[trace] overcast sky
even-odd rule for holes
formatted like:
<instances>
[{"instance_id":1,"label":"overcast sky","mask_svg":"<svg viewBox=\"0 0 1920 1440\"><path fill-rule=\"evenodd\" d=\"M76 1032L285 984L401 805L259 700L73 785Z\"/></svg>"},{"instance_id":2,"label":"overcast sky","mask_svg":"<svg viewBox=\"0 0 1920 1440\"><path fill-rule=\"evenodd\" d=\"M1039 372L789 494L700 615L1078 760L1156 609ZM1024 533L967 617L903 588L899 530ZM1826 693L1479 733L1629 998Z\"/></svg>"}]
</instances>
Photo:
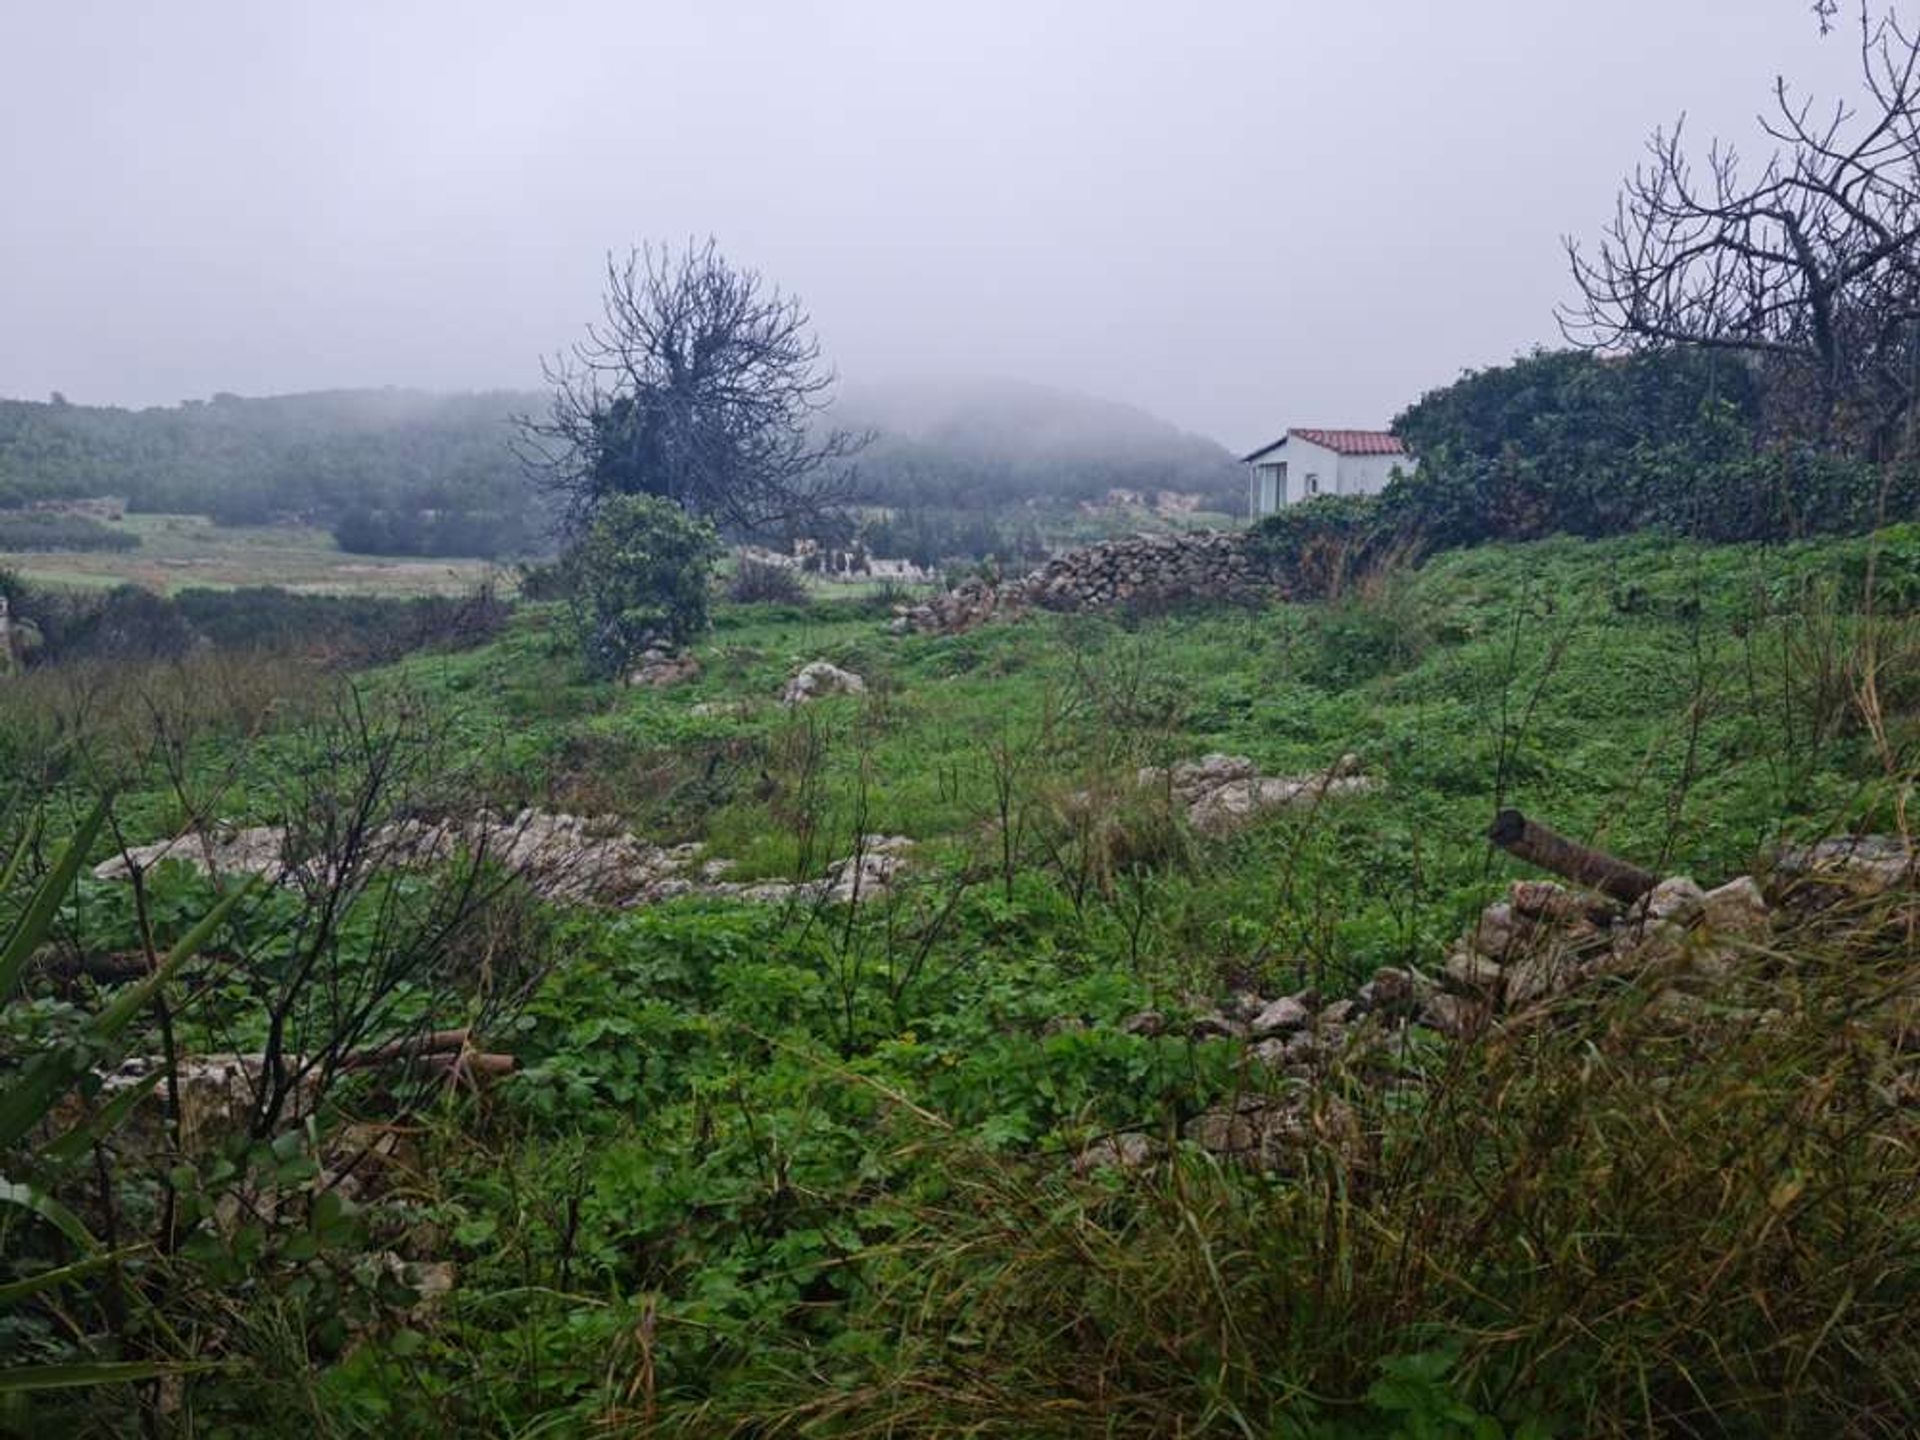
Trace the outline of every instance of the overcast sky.
<instances>
[{"instance_id":1,"label":"overcast sky","mask_svg":"<svg viewBox=\"0 0 1920 1440\"><path fill-rule=\"evenodd\" d=\"M1691 129L1746 135L1779 71L1831 92L1851 74L1847 36L1819 40L1806 0L1204 0L671 0L314 0L0 0L0 395L136 404L336 386L522 387L595 310L602 254L648 237L706 236L807 300L827 351L850 381L945 373L1020 377L1131 401L1239 449L1295 424L1379 426L1422 390L1556 336L1551 307L1567 294L1560 235L1595 231L1650 127L1688 109Z\"/></svg>"}]
</instances>

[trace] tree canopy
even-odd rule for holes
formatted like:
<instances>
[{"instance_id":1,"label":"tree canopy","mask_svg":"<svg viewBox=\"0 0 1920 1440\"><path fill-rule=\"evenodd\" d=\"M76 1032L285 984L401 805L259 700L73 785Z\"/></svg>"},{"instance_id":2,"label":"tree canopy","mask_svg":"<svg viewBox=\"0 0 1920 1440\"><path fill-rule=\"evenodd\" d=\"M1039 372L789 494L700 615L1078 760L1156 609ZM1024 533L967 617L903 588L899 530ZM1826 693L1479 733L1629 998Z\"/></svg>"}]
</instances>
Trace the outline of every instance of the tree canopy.
<instances>
[{"instance_id":1,"label":"tree canopy","mask_svg":"<svg viewBox=\"0 0 1920 1440\"><path fill-rule=\"evenodd\" d=\"M666 499L718 525L744 532L805 519L852 497L852 474L846 464L870 438L823 422L834 385L803 305L752 271L729 264L711 239L677 251L649 244L607 261L602 320L545 369L553 392L545 416L521 418L522 454L540 485L554 495L571 526L582 528L610 496L644 495Z\"/></svg>"}]
</instances>

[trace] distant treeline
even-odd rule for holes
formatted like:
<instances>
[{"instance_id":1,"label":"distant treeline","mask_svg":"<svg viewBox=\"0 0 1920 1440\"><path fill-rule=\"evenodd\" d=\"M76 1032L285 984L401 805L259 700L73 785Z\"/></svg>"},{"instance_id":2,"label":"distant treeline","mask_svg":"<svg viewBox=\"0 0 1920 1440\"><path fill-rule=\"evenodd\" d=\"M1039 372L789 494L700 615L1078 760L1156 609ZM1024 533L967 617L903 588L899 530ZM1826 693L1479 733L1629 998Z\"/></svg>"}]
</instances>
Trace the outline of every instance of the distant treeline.
<instances>
[{"instance_id":1,"label":"distant treeline","mask_svg":"<svg viewBox=\"0 0 1920 1440\"><path fill-rule=\"evenodd\" d=\"M0 510L40 501L112 495L124 497L133 511L205 513L221 524L262 524L292 518L345 531L371 553L504 556L537 550L544 531L520 466L509 449L509 415L537 402L537 397L500 393L443 397L402 391L346 391L252 399L222 394L209 401L136 411L53 402L0 401Z\"/></svg>"},{"instance_id":2,"label":"distant treeline","mask_svg":"<svg viewBox=\"0 0 1920 1440\"><path fill-rule=\"evenodd\" d=\"M0 512L44 501L120 495L133 511L205 514L229 526L299 520L330 529L344 550L372 554L504 558L539 553L550 545L548 515L512 449L512 416L542 411L544 396L513 392L450 396L370 389L251 399L222 394L208 401L138 411L54 402L0 401ZM838 418L882 433L858 460L858 488L865 503L911 514L911 556L922 561L1009 553L1024 544L1008 514L1028 502L1065 506L1115 490L1196 492L1223 509L1240 503L1242 483L1231 456L1219 446L1128 407L1039 387L1001 383L989 386L929 387L873 398L873 405ZM76 526L68 533L78 542L93 533Z\"/></svg>"}]
</instances>

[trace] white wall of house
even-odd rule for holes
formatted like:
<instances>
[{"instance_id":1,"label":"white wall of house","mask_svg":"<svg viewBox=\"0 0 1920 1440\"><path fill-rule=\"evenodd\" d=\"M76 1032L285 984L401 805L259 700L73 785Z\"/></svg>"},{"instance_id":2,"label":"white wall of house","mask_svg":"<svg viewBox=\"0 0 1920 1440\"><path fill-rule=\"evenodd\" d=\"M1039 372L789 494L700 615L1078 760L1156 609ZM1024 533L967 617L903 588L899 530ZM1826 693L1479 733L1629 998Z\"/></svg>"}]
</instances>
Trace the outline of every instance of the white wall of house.
<instances>
[{"instance_id":1,"label":"white wall of house","mask_svg":"<svg viewBox=\"0 0 1920 1440\"><path fill-rule=\"evenodd\" d=\"M1411 474L1414 468L1412 456L1401 455L1345 455L1339 457L1340 494L1378 494L1389 483L1396 468Z\"/></svg>"},{"instance_id":2,"label":"white wall of house","mask_svg":"<svg viewBox=\"0 0 1920 1440\"><path fill-rule=\"evenodd\" d=\"M1410 474L1416 465L1411 455L1345 455L1296 435L1291 435L1249 458L1249 513L1255 518L1320 495L1377 494L1388 485L1396 468Z\"/></svg>"}]
</instances>

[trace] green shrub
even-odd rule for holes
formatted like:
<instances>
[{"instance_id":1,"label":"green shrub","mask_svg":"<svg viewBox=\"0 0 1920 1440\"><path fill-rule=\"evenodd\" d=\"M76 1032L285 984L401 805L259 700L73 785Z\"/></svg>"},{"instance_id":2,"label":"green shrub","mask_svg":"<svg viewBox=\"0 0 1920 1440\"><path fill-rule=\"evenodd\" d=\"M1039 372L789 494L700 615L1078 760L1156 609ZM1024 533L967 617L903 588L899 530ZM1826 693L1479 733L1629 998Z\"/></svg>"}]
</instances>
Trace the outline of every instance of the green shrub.
<instances>
[{"instance_id":1,"label":"green shrub","mask_svg":"<svg viewBox=\"0 0 1920 1440\"><path fill-rule=\"evenodd\" d=\"M657 496L622 496L604 502L587 534L568 554L577 640L592 673L616 675L652 645L682 645L706 626L710 575L723 550L713 527Z\"/></svg>"},{"instance_id":2,"label":"green shrub","mask_svg":"<svg viewBox=\"0 0 1920 1440\"><path fill-rule=\"evenodd\" d=\"M741 555L737 560L727 585L728 598L737 603L772 603L791 606L805 606L811 599L804 581L796 570Z\"/></svg>"}]
</instances>

